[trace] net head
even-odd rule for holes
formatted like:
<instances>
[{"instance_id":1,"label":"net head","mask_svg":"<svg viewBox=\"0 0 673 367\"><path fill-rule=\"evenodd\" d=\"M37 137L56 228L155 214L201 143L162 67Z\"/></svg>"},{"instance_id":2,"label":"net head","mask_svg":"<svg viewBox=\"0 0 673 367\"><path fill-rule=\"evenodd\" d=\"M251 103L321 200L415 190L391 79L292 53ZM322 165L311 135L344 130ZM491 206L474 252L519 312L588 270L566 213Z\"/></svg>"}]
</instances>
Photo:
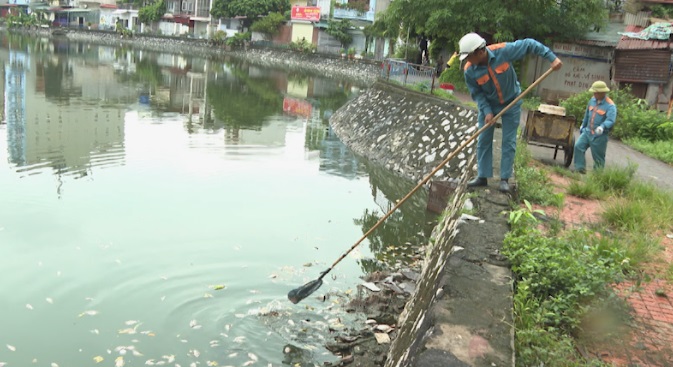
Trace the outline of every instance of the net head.
<instances>
[{"instance_id":1,"label":"net head","mask_svg":"<svg viewBox=\"0 0 673 367\"><path fill-rule=\"evenodd\" d=\"M323 283L321 279L317 279L307 283L300 287L292 290L288 294L288 299L294 304L298 303L313 293L319 288L320 288Z\"/></svg>"}]
</instances>

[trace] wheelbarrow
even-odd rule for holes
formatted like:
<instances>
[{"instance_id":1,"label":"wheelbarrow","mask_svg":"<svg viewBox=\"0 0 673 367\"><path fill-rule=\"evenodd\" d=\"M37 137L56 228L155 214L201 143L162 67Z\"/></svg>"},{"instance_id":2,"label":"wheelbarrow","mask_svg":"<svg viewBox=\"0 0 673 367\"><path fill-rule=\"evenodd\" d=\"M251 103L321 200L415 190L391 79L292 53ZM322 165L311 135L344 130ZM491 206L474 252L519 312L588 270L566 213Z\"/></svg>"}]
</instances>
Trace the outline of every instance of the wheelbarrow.
<instances>
[{"instance_id":1,"label":"wheelbarrow","mask_svg":"<svg viewBox=\"0 0 673 367\"><path fill-rule=\"evenodd\" d=\"M576 118L573 116L565 116L565 109L555 106L542 105L541 110L533 111L529 111L525 127L522 133L522 137L528 144L552 148L554 152L553 158L555 161L560 150L564 151L564 166L569 167L572 163L574 151L575 140L574 131L576 124Z\"/></svg>"}]
</instances>

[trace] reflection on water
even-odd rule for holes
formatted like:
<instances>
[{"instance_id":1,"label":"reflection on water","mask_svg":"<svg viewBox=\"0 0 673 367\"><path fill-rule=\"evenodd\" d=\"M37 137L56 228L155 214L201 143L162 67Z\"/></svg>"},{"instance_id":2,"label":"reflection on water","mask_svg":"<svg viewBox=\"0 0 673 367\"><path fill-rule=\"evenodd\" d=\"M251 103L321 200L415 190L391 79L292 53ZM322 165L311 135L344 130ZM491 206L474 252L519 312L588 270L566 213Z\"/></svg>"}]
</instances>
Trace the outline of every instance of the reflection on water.
<instances>
[{"instance_id":1,"label":"reflection on water","mask_svg":"<svg viewBox=\"0 0 673 367\"><path fill-rule=\"evenodd\" d=\"M65 366L97 363L138 365L168 363L211 365L282 364L314 365L335 359L323 346L331 331L359 324L358 315L345 314L341 307L362 270L371 271L387 264L406 263L428 236L422 195L408 202L332 273L319 293L331 293L329 300L310 298L297 307L286 300L287 291L315 278L413 186L353 155L330 130L326 119L357 91L348 83L264 69L235 60L215 61L168 54L8 35L1 46L3 119L0 129L0 191L0 263L7 277L0 277L0 289L12 289L12 297L0 297L0 365L25 366L37 361Z\"/></svg>"}]
</instances>

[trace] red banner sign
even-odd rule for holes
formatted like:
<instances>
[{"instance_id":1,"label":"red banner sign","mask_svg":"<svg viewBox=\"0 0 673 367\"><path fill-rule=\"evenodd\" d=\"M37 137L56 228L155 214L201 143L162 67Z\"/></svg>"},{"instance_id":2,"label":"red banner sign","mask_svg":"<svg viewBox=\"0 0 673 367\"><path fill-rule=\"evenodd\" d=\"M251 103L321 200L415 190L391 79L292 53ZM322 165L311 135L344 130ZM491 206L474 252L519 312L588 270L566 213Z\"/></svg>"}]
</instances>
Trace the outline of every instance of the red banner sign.
<instances>
[{"instance_id":1,"label":"red banner sign","mask_svg":"<svg viewBox=\"0 0 673 367\"><path fill-rule=\"evenodd\" d=\"M285 97L283 103L283 111L286 113L297 116L307 117L311 116L312 106L309 102L292 98L290 97Z\"/></svg>"},{"instance_id":2,"label":"red banner sign","mask_svg":"<svg viewBox=\"0 0 673 367\"><path fill-rule=\"evenodd\" d=\"M320 7L296 6L292 7L291 14L291 20L304 20L308 21L317 22L320 20Z\"/></svg>"}]
</instances>

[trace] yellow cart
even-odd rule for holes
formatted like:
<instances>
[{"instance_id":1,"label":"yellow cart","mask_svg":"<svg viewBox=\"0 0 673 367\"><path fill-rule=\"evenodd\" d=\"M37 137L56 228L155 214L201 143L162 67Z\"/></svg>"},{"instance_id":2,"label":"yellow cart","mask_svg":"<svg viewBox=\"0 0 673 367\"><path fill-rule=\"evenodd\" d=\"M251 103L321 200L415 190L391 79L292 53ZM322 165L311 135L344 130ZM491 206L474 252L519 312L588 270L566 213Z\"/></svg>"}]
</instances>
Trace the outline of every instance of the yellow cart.
<instances>
[{"instance_id":1,"label":"yellow cart","mask_svg":"<svg viewBox=\"0 0 673 367\"><path fill-rule=\"evenodd\" d=\"M575 141L574 131L576 123L576 118L572 116L565 116L565 109L557 106L541 105L539 111L529 111L525 127L522 134L522 138L530 145L534 145L552 148L554 149L554 154L553 159L556 160L559 150L564 151L564 166L569 167L572 163Z\"/></svg>"}]
</instances>

